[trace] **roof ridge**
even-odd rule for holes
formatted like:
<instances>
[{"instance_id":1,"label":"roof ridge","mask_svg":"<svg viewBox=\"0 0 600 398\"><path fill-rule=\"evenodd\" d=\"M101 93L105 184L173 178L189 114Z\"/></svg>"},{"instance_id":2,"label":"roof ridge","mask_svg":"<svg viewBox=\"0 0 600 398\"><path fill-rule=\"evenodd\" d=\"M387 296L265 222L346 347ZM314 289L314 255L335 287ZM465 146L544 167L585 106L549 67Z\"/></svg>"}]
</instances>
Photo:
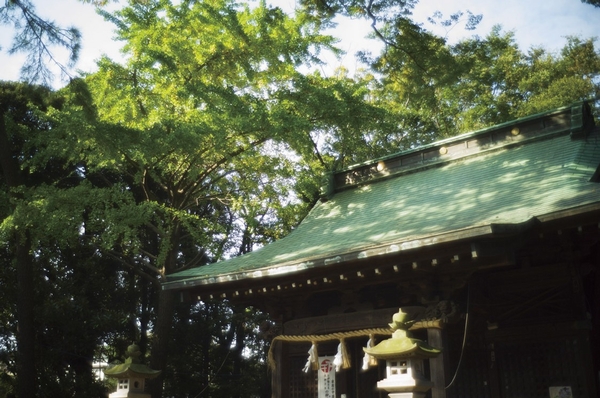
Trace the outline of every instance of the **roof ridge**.
<instances>
[{"instance_id":1,"label":"roof ridge","mask_svg":"<svg viewBox=\"0 0 600 398\"><path fill-rule=\"evenodd\" d=\"M326 185L321 188L321 200L325 201L329 199L337 192L365 184L410 173L467 157L510 146L521 145L536 140L551 137L562 134L571 134L572 139L585 138L593 126L593 117L587 102L580 102L572 105L503 123L498 125L438 141L413 149L396 153L351 166L345 169L327 174Z\"/></svg>"}]
</instances>

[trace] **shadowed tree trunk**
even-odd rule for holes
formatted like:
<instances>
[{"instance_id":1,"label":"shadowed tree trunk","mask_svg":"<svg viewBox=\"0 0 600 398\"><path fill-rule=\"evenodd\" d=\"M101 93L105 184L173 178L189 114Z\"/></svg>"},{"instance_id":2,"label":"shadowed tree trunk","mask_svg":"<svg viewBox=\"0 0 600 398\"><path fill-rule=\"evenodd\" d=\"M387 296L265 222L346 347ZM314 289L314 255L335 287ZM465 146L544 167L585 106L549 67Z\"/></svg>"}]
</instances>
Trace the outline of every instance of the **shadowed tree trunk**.
<instances>
[{"instance_id":1,"label":"shadowed tree trunk","mask_svg":"<svg viewBox=\"0 0 600 398\"><path fill-rule=\"evenodd\" d=\"M29 252L30 240L28 236L24 238L17 237L16 259L18 291L17 312L18 327L17 331L17 389L19 397L33 397L36 395L37 385L35 358L34 296L33 277L33 266ZM24 235L29 235L26 231Z\"/></svg>"},{"instance_id":2,"label":"shadowed tree trunk","mask_svg":"<svg viewBox=\"0 0 600 398\"><path fill-rule=\"evenodd\" d=\"M155 379L151 381L150 387L150 391L152 398L162 398L165 370L167 365L169 340L170 340L174 314L175 310L175 293L170 290L164 290L160 289L158 293L158 301L156 323L153 333L153 338L150 368L162 371L160 375ZM166 275L174 271L177 265L178 245L180 237L180 227L176 226L170 235L171 248L166 260L163 273Z\"/></svg>"},{"instance_id":3,"label":"shadowed tree trunk","mask_svg":"<svg viewBox=\"0 0 600 398\"><path fill-rule=\"evenodd\" d=\"M152 398L161 398L163 389L164 373L167 364L168 352L168 346L173 319L175 302L175 296L173 292L169 290L161 290L159 293L159 298L157 322L154 331L151 360L150 365L152 369L164 371L159 376L150 382L150 391Z\"/></svg>"},{"instance_id":4,"label":"shadowed tree trunk","mask_svg":"<svg viewBox=\"0 0 600 398\"><path fill-rule=\"evenodd\" d=\"M35 365L35 350L34 301L33 268L32 260L29 253L31 244L28 231L14 234L15 254L15 265L17 269L18 298L17 303L17 320L18 324L17 333L17 396L22 397L35 397L37 388L37 383ZM17 158L13 156L5 122L5 110L8 104L3 102L0 107L0 166L10 196L16 195L14 189L21 184L20 168Z\"/></svg>"}]
</instances>

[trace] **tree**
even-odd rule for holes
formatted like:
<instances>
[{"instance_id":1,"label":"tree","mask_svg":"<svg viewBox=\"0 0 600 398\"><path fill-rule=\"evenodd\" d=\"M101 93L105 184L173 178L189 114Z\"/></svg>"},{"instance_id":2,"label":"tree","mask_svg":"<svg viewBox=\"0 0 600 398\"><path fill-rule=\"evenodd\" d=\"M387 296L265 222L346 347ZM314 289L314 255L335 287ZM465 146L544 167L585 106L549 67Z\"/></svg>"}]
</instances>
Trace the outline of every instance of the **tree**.
<instances>
[{"instance_id":1,"label":"tree","mask_svg":"<svg viewBox=\"0 0 600 398\"><path fill-rule=\"evenodd\" d=\"M48 90L41 87L36 87L20 84L2 84L0 94L0 164L2 172L3 198L6 203L10 203L8 212L12 206L14 212L14 203L22 198L22 189L27 183L27 173L22 170L22 162L15 150L25 138L23 135L32 130L43 128L43 123L31 113L28 104L33 103L41 107L45 106L48 96ZM34 341L35 343L34 311L33 260L30 252L31 248L31 234L27 228L19 230L9 228L7 240L12 241L13 245L9 255L13 258L17 274L18 300L16 307L17 314L18 330L16 334L18 347L17 356L18 386L17 390L20 396L35 396L37 383L36 378ZM3 214L4 222L9 214Z\"/></svg>"},{"instance_id":2,"label":"tree","mask_svg":"<svg viewBox=\"0 0 600 398\"><path fill-rule=\"evenodd\" d=\"M117 25L119 38L126 41L124 49L130 56L125 66L103 58L97 73L87 78L98 116L98 123L82 126L78 109L57 116L74 146L69 151L79 157L83 172L96 188L111 191L119 200L88 216L104 232L94 236L98 249L156 285L170 273L247 251L282 234L297 223L308 205L289 198L299 165L293 162L293 153L315 154L311 135L316 125L325 131L351 135L368 123L375 124L375 108L364 101L366 94L348 80L301 74L297 69L303 64L319 62L316 54L320 48L330 46L333 39L319 33L320 23L303 15L295 18L261 2L253 8L226 0L206 2L182 2L174 5L167 1L134 2L113 15L104 14ZM151 353L151 367L165 369L175 301L170 292L160 290ZM162 386L159 379L152 395L159 397ZM312 201L317 195L315 183L309 195ZM353 115L348 112L348 100L354 102ZM67 129L77 124L77 132Z\"/></svg>"},{"instance_id":3,"label":"tree","mask_svg":"<svg viewBox=\"0 0 600 398\"><path fill-rule=\"evenodd\" d=\"M89 266L112 270L116 262L123 270L114 273L120 287L145 286L150 293L121 300L134 307L158 292L160 279L171 272L248 251L286 233L299 220L308 204L290 197L298 173L313 175L317 170L289 159L293 151L314 156L313 125L327 133L345 134L358 130L357 124L374 121L375 107L360 107L365 93L363 84L355 85L348 79L301 75L296 69L306 61L317 62L317 48L330 45L332 39L318 34L319 24L304 17L295 19L262 4L253 9L227 1L173 5L160 1L134 4L111 18L119 25L133 58L125 67L104 59L98 72L84 82L75 79L55 97L55 104L32 106L31 98L21 101L11 97L4 102L9 107L21 106L24 114L37 122L25 133L22 128L6 130L5 138L14 141L3 165L4 195L12 195L12 205L3 215L3 240L9 251L18 249L27 254L18 270L28 270L29 290L19 290L21 298L49 294L59 313L49 307L32 317L31 337L22 341L57 346L58 329L52 325L52 317L67 326L85 312L107 307L79 290L70 280L80 273L72 259L93 255ZM162 296L155 304L142 304L141 329L131 337L144 340L149 323L153 325L152 367L163 368L174 306L173 298ZM87 347L70 359L59 352L45 355L39 369L58 369L40 381L46 390L64 394L82 394L78 377L88 370L61 372L60 364L69 363L70 369L80 366L77 358L89 358L91 343L106 341L106 334L102 340L64 340ZM37 384L32 350L20 362L34 371L18 371L24 396L33 396ZM318 184L304 178L304 196L311 203L318 197ZM317 153L317 168L332 167L332 159ZM21 184L5 182L14 174L29 181ZM70 305L74 299L98 304L83 307ZM27 235L25 242L16 238L16 230ZM350 114L345 107L348 101L355 105ZM305 102L317 95L322 102ZM187 29L191 35L185 39L180 34ZM150 34L160 28L164 34ZM121 297L111 290L110 297ZM198 41L212 46L197 46ZM153 310L159 316L147 316Z\"/></svg>"},{"instance_id":4,"label":"tree","mask_svg":"<svg viewBox=\"0 0 600 398\"><path fill-rule=\"evenodd\" d=\"M600 95L600 84L598 80L600 73L600 50L596 46L596 39L592 38L584 40L576 37L567 37L567 42L558 54L552 54L538 48L530 50L526 57L526 63L528 67L528 72L519 83L519 88L525 93L523 106L518 108L515 113L518 117L565 105L577 101L596 98Z\"/></svg>"},{"instance_id":5,"label":"tree","mask_svg":"<svg viewBox=\"0 0 600 398\"><path fill-rule=\"evenodd\" d=\"M19 83L1 83L0 88L0 194L2 198L0 233L2 267L0 280L3 287L2 313L7 315L0 332L3 354L0 358L2 365L17 377L17 396L36 396L37 387L46 394L58 396L104 396L104 388L92 379L91 362L98 347L110 340L110 334L120 330L124 299L118 288L123 286L121 275L110 262L96 254L96 248L83 240L82 231L86 230L86 215L90 210L89 202L79 200L88 196L89 186L77 168L64 154L59 128L50 115L72 105L68 99L43 87ZM16 359L12 343L16 337Z\"/></svg>"},{"instance_id":6,"label":"tree","mask_svg":"<svg viewBox=\"0 0 600 398\"><path fill-rule=\"evenodd\" d=\"M268 342L255 330L267 321L266 316L253 308L242 308L238 306L232 306L225 300L210 300L192 305L188 303L178 306L172 340L181 343L172 345L173 349L185 350L189 355L173 355L172 364L167 369L165 395L172 396L220 397L224 398L245 397L264 397L269 395L270 381L267 377L266 360L268 349Z\"/></svg>"},{"instance_id":7,"label":"tree","mask_svg":"<svg viewBox=\"0 0 600 398\"><path fill-rule=\"evenodd\" d=\"M403 122L399 130L403 131L410 145L421 144L442 138L487 127L518 118L595 97L599 94L598 75L600 55L593 39L583 40L570 37L560 54L552 54L541 48L532 48L526 53L521 51L515 41L512 33L504 33L496 26L486 38L475 37L466 39L450 47L441 38L421 33L421 40L413 42L422 56L420 63L402 53L388 50L371 60L373 67L383 76L377 95ZM420 26L412 26L412 30L421 30Z\"/></svg>"},{"instance_id":8,"label":"tree","mask_svg":"<svg viewBox=\"0 0 600 398\"><path fill-rule=\"evenodd\" d=\"M584 3L586 3L594 6L595 7L600 7L600 0L580 0Z\"/></svg>"},{"instance_id":9,"label":"tree","mask_svg":"<svg viewBox=\"0 0 600 398\"><path fill-rule=\"evenodd\" d=\"M302 12L320 19L326 27L331 24L336 16L367 19L371 22L372 36L384 43L386 52L393 51L402 54L425 71L423 63L424 57L419 51L418 43L420 36L432 36L411 19L412 11L418 0L308 0L302 0L300 3ZM445 27L454 26L462 22L464 14L460 10L445 20L439 11L429 18L430 23L438 23ZM467 10L466 15L465 29L473 31L482 19L482 15L475 15Z\"/></svg>"},{"instance_id":10,"label":"tree","mask_svg":"<svg viewBox=\"0 0 600 398\"><path fill-rule=\"evenodd\" d=\"M33 4L28 0L8 0L0 9L0 24L8 24L13 25L15 32L12 46L8 50L10 54L21 52L27 53L26 60L21 69L21 74L24 80L46 84L53 80L53 75L49 68L48 64L56 65L64 76L69 76L67 67L74 65L78 58L81 38L80 32L74 27L63 28L50 21L44 19L37 15ZM57 60L52 50L53 45L67 49L69 53L69 58L66 66L61 62Z\"/></svg>"},{"instance_id":11,"label":"tree","mask_svg":"<svg viewBox=\"0 0 600 398\"><path fill-rule=\"evenodd\" d=\"M54 22L43 18L38 15L33 4L30 0L6 0L4 6L0 6L0 24L12 25L15 32L12 44L8 51L10 54L21 53L26 53L26 60L21 69L21 79L34 83L49 84L54 77L50 68L51 64L58 68L63 76L71 77L68 69L74 66L78 58L81 44L81 35L78 29L74 27L61 27ZM54 46L63 47L70 54L66 63L58 60L53 51ZM79 0L83 3L87 3L99 7L105 6L110 0Z\"/></svg>"}]
</instances>

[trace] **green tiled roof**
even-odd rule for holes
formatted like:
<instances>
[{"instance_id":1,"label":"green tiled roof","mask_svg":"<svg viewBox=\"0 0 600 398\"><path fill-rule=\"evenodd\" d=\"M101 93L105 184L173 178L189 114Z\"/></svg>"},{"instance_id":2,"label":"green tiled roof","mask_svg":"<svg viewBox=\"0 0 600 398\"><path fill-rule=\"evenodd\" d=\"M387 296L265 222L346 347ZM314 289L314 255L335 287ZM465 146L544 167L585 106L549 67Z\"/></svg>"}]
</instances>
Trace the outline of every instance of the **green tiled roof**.
<instances>
[{"instance_id":1,"label":"green tiled roof","mask_svg":"<svg viewBox=\"0 0 600 398\"><path fill-rule=\"evenodd\" d=\"M286 237L246 255L221 262L187 270L170 276L165 288L181 287L185 284L209 284L297 271L321 264L342 261L347 253L354 253L355 258L359 258L375 248L380 250L397 251L413 248L417 244L434 244L466 231L472 234L488 233L494 225L517 224L557 212L600 202L600 184L589 181L600 163L600 135L597 130L586 136L574 139L570 134L571 125L542 134L537 133L519 141L509 140L497 145L480 146L475 151L455 156L442 157L436 162L396 173L392 176L362 183L333 194L329 200L318 203L300 225ZM449 145L465 139L459 138L444 142Z\"/></svg>"}]
</instances>

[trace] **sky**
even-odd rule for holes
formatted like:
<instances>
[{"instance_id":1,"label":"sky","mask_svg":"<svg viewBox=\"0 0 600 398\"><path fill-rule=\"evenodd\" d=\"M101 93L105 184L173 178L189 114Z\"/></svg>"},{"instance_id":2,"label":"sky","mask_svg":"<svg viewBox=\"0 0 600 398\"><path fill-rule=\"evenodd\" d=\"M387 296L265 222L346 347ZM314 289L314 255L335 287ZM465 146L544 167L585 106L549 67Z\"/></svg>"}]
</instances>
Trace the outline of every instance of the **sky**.
<instances>
[{"instance_id":1,"label":"sky","mask_svg":"<svg viewBox=\"0 0 600 398\"><path fill-rule=\"evenodd\" d=\"M565 45L567 36L578 36L582 38L596 37L600 38L600 9L576 0L420 0L413 13L414 20L422 23L436 34L446 37L451 45L462 38L474 34L484 37L489 33L494 25L502 25L504 31L513 31L521 49L526 50L533 46L542 46L551 51L558 51ZM82 50L74 71L93 72L96 68L96 61L104 54L114 59L120 59L120 43L113 40L113 26L96 13L93 6L74 0L33 0L38 15L64 26L74 26L81 30L82 36ZM363 38L370 28L367 21L346 20L340 22L332 33L342 41L337 45L347 53L342 59L326 58L327 65L322 68L325 74L331 74L338 66L344 66L352 72L361 66L354 60L354 53L360 50L378 48L376 43ZM440 27L433 27L427 23L427 17L440 10L445 17L460 10L464 12L468 10L475 14L482 14L483 18L476 31L466 31L461 24L448 31ZM7 52L13 32L5 26L0 28L0 80L18 80L20 67L23 61L23 56L9 56ZM270 0L274 4L289 9L294 7L294 0ZM58 58L66 61L66 54L55 48ZM65 82L57 78L53 85L60 86Z\"/></svg>"}]
</instances>

